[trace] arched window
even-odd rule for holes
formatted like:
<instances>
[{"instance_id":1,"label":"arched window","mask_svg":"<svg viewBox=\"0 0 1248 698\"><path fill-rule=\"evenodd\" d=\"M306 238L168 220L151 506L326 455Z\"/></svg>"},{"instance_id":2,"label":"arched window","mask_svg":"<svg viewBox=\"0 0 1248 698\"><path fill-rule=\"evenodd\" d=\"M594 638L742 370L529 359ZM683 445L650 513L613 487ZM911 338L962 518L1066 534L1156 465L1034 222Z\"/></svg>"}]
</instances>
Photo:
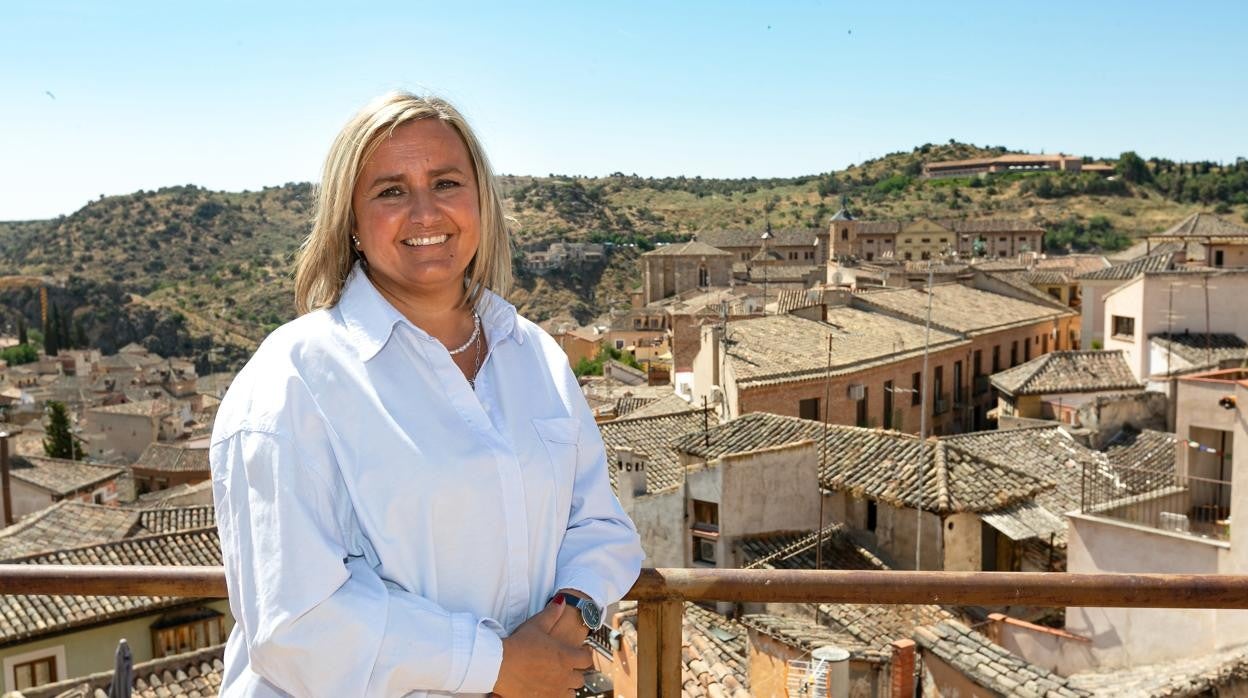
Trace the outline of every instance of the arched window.
<instances>
[{"instance_id":1,"label":"arched window","mask_svg":"<svg viewBox=\"0 0 1248 698\"><path fill-rule=\"evenodd\" d=\"M701 287L705 287L709 286L709 273L706 267L703 265L699 267L698 276L698 285Z\"/></svg>"}]
</instances>

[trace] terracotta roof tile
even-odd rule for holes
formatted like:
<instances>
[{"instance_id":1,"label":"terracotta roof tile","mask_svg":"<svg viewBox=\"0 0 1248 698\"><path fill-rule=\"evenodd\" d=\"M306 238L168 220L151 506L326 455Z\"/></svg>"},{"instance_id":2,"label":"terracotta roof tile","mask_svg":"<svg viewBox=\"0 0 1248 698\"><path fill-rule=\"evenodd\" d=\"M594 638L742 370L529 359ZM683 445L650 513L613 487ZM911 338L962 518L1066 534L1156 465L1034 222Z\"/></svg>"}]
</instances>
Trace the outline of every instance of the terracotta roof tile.
<instances>
[{"instance_id":1,"label":"terracotta roof tile","mask_svg":"<svg viewBox=\"0 0 1248 698\"><path fill-rule=\"evenodd\" d=\"M1143 273L1169 270L1173 268L1175 263L1175 252L1168 252L1155 253L1120 264L1099 270L1085 273L1077 277L1080 281L1127 281Z\"/></svg>"},{"instance_id":2,"label":"terracotta roof tile","mask_svg":"<svg viewBox=\"0 0 1248 698\"><path fill-rule=\"evenodd\" d=\"M697 232L695 240L720 249L727 247L761 247L762 241L761 236L763 231L753 230L709 230ZM818 231L802 229L778 229L772 231L773 238L768 241L769 247L789 247L798 246L813 247Z\"/></svg>"},{"instance_id":3,"label":"terracotta roof tile","mask_svg":"<svg viewBox=\"0 0 1248 698\"><path fill-rule=\"evenodd\" d=\"M992 375L990 380L997 389L1014 396L1065 393L1142 390L1145 386L1137 380L1131 370L1122 351L1058 351L1045 354L1019 365Z\"/></svg>"},{"instance_id":4,"label":"terracotta roof tile","mask_svg":"<svg viewBox=\"0 0 1248 698\"><path fill-rule=\"evenodd\" d=\"M182 444L152 443L147 446L133 467L139 469L155 470L180 473L197 472L206 474L210 472L208 448L189 448Z\"/></svg>"},{"instance_id":5,"label":"terracotta roof tile","mask_svg":"<svg viewBox=\"0 0 1248 698\"><path fill-rule=\"evenodd\" d=\"M663 245L643 254L642 256L730 256L732 254L699 241L693 240L688 242Z\"/></svg>"},{"instance_id":6,"label":"terracotta roof tile","mask_svg":"<svg viewBox=\"0 0 1248 698\"><path fill-rule=\"evenodd\" d=\"M36 456L13 456L10 474L14 478L48 491L57 496L64 496L99 484L118 477L124 472L123 468L91 464L82 461Z\"/></svg>"},{"instance_id":7,"label":"terracotta roof tile","mask_svg":"<svg viewBox=\"0 0 1248 698\"><path fill-rule=\"evenodd\" d=\"M142 662L133 665L132 698L166 698L170 696L203 697L217 696L224 673L224 654L225 644ZM18 698L105 698L113 677L113 671L106 671L29 689L23 689Z\"/></svg>"},{"instance_id":8,"label":"terracotta roof tile","mask_svg":"<svg viewBox=\"0 0 1248 698\"><path fill-rule=\"evenodd\" d=\"M1226 238L1248 241L1248 228L1236 224L1211 214L1198 212L1190 215L1165 231L1148 236L1153 239L1182 239L1195 237L1202 238Z\"/></svg>"},{"instance_id":9,"label":"terracotta roof tile","mask_svg":"<svg viewBox=\"0 0 1248 698\"><path fill-rule=\"evenodd\" d=\"M1076 315L1072 310L1033 303L952 283L932 286L931 311L932 326L945 330L972 336L990 331ZM873 291L856 295L853 299L854 305L892 314L916 323L924 323L927 314L928 296L926 290L908 288Z\"/></svg>"},{"instance_id":10,"label":"terracotta roof tile","mask_svg":"<svg viewBox=\"0 0 1248 698\"><path fill-rule=\"evenodd\" d=\"M606 449L608 463L614 463L617 458L615 451L621 448L630 448L647 457L648 491L656 491L678 484L681 480L682 467L676 453L671 446L672 440L684 434L702 429L704 422L703 412L700 410L647 417L618 419L605 422L599 425ZM616 469L610 466L609 471L613 487L615 485ZM713 413L706 416L713 427L718 421Z\"/></svg>"},{"instance_id":11,"label":"terracotta roof tile","mask_svg":"<svg viewBox=\"0 0 1248 698\"><path fill-rule=\"evenodd\" d=\"M960 622L951 619L915 630L914 639L925 650L932 653L974 682L1000 695L1017 695L1042 696L1046 698L1072 698L1089 695L1086 691L1072 687L1066 678L1029 662L1010 653Z\"/></svg>"}]
</instances>

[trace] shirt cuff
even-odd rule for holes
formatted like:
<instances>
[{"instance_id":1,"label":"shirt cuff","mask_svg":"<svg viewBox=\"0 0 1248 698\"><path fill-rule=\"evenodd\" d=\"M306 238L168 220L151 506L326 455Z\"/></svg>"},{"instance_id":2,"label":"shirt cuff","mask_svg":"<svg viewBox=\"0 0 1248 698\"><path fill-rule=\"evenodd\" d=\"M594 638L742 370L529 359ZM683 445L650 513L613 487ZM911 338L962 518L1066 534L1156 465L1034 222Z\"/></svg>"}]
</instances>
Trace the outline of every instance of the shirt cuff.
<instances>
[{"instance_id":1,"label":"shirt cuff","mask_svg":"<svg viewBox=\"0 0 1248 698\"><path fill-rule=\"evenodd\" d=\"M483 694L490 693L496 684L501 667L503 652L502 641L503 627L491 618L484 618L479 621L463 629L465 635L470 635L471 651L464 676L455 693ZM460 614L457 614L455 624L456 644L459 645L460 631ZM470 618L469 614L462 614Z\"/></svg>"},{"instance_id":2,"label":"shirt cuff","mask_svg":"<svg viewBox=\"0 0 1248 698\"><path fill-rule=\"evenodd\" d=\"M595 604L604 609L608 604L606 584L599 575L591 573L583 569L569 569L560 571L556 577L555 590L572 589L581 592L590 598Z\"/></svg>"}]
</instances>

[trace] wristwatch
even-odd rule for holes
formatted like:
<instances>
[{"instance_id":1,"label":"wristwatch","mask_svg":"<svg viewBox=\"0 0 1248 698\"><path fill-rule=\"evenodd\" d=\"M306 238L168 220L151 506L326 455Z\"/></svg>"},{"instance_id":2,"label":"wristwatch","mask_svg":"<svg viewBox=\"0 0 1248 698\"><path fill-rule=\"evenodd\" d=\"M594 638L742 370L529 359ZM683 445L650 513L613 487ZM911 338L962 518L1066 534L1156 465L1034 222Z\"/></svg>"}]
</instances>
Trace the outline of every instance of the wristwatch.
<instances>
[{"instance_id":1,"label":"wristwatch","mask_svg":"<svg viewBox=\"0 0 1248 698\"><path fill-rule=\"evenodd\" d=\"M593 600L586 598L581 598L571 594L563 593L562 596L565 602L571 606L579 610L582 621L591 632L599 630L603 625L603 613L601 608Z\"/></svg>"}]
</instances>

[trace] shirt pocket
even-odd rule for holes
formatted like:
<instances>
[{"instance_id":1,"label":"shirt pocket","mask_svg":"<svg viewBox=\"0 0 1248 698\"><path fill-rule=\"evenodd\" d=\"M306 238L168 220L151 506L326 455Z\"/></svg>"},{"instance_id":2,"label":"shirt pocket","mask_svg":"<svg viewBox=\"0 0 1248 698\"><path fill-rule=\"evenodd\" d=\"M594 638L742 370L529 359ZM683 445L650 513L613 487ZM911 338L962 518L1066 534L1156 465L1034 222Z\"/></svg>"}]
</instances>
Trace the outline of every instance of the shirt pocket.
<instances>
[{"instance_id":1,"label":"shirt pocket","mask_svg":"<svg viewBox=\"0 0 1248 698\"><path fill-rule=\"evenodd\" d=\"M552 476L560 492L570 488L575 476L578 458L580 424L578 419L570 417L534 418L532 422L550 463Z\"/></svg>"}]
</instances>

